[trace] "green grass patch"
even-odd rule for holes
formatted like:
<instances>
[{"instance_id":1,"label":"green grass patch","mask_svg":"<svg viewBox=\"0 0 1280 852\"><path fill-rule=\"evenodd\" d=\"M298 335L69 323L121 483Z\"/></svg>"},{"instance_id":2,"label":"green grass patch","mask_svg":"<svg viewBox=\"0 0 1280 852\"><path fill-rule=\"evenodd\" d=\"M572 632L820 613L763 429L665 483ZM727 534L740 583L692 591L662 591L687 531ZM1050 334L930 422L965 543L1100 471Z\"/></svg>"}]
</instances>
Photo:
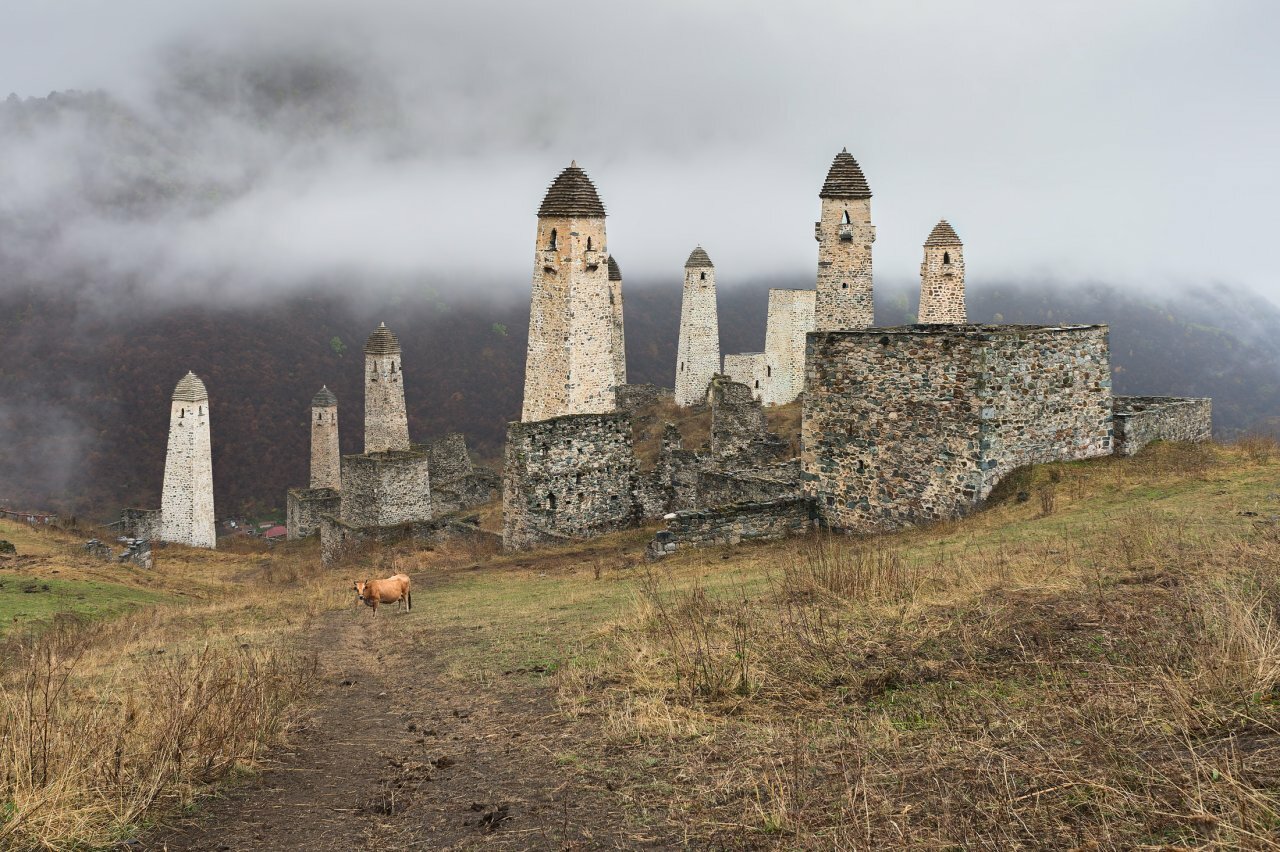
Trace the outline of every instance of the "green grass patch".
<instances>
[{"instance_id":1,"label":"green grass patch","mask_svg":"<svg viewBox=\"0 0 1280 852\"><path fill-rule=\"evenodd\" d=\"M96 618L116 615L134 606L156 603L165 600L165 596L123 585L94 581L69 581L4 572L0 572L0 634L15 627L47 619L59 613L71 613Z\"/></svg>"}]
</instances>

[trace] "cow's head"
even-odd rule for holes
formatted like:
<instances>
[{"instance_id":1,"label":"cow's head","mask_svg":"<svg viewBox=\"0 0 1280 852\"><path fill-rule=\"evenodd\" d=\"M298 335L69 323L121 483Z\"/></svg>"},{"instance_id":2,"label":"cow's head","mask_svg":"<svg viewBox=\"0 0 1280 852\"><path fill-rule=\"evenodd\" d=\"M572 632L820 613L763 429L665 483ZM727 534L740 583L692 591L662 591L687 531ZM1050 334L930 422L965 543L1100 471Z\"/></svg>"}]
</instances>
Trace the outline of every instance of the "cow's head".
<instances>
[{"instance_id":1,"label":"cow's head","mask_svg":"<svg viewBox=\"0 0 1280 852\"><path fill-rule=\"evenodd\" d=\"M368 581L356 581L353 583L353 587L358 599L362 601L364 598L364 591Z\"/></svg>"}]
</instances>

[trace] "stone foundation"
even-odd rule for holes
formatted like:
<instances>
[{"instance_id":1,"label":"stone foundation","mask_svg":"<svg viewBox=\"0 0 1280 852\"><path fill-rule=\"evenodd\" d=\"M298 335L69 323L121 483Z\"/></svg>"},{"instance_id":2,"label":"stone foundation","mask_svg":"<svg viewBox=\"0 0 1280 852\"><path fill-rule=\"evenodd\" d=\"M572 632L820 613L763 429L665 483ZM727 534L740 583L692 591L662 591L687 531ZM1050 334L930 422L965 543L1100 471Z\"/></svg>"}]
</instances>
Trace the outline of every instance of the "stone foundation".
<instances>
[{"instance_id":1,"label":"stone foundation","mask_svg":"<svg viewBox=\"0 0 1280 852\"><path fill-rule=\"evenodd\" d=\"M331 566L348 559L354 559L369 551L387 545L412 540L416 542L430 544L453 540L472 540L477 547L496 553L500 547L500 539L496 534L480 529L478 518L453 515L432 520L378 527L365 527L349 524L332 515L325 515L320 518L321 560L323 565Z\"/></svg>"},{"instance_id":2,"label":"stone foundation","mask_svg":"<svg viewBox=\"0 0 1280 852\"><path fill-rule=\"evenodd\" d=\"M804 492L815 500L822 521L830 527L873 533L964 514L983 500L1001 477L1020 465L1110 455L1112 448L1111 421L1112 400L1107 327L1103 326L1060 327L959 325L955 326L913 326L811 334L808 339L807 388L802 424Z\"/></svg>"},{"instance_id":3,"label":"stone foundation","mask_svg":"<svg viewBox=\"0 0 1280 852\"><path fill-rule=\"evenodd\" d=\"M350 525L376 527L431 520L432 516L428 453L410 450L383 452L344 456L341 465L341 520Z\"/></svg>"},{"instance_id":4,"label":"stone foundation","mask_svg":"<svg viewBox=\"0 0 1280 852\"><path fill-rule=\"evenodd\" d=\"M646 557L651 560L661 558L685 549L739 544L744 541L768 541L806 533L816 523L812 501L803 497L793 497L761 503L744 503L706 511L684 511L668 516L668 529L658 533L646 548Z\"/></svg>"},{"instance_id":5,"label":"stone foundation","mask_svg":"<svg viewBox=\"0 0 1280 852\"><path fill-rule=\"evenodd\" d=\"M292 541L314 535L319 529L320 517L325 514L340 514L341 496L337 490L330 488L294 488L287 491L287 538Z\"/></svg>"},{"instance_id":6,"label":"stone foundation","mask_svg":"<svg viewBox=\"0 0 1280 852\"><path fill-rule=\"evenodd\" d=\"M1212 400L1207 398L1147 397L1114 397L1114 451L1117 456L1132 456L1152 441L1159 440L1198 442L1210 440L1212 431Z\"/></svg>"}]
</instances>

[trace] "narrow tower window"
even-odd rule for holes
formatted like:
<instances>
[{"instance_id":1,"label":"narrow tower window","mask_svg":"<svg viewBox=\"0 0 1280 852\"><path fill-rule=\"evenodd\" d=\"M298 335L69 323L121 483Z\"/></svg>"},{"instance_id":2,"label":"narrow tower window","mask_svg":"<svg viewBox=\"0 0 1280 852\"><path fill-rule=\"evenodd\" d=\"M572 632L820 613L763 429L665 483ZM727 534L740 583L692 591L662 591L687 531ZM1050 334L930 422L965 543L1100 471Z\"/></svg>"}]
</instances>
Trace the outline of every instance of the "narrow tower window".
<instances>
[{"instance_id":1,"label":"narrow tower window","mask_svg":"<svg viewBox=\"0 0 1280 852\"><path fill-rule=\"evenodd\" d=\"M848 289L848 283L846 282L842 282L841 287L841 289Z\"/></svg>"},{"instance_id":2,"label":"narrow tower window","mask_svg":"<svg viewBox=\"0 0 1280 852\"><path fill-rule=\"evenodd\" d=\"M706 272L700 273L700 280L706 280L706 273L704 273Z\"/></svg>"},{"instance_id":3,"label":"narrow tower window","mask_svg":"<svg viewBox=\"0 0 1280 852\"><path fill-rule=\"evenodd\" d=\"M944 254L942 264L949 264L951 263L949 255L949 252L944 251Z\"/></svg>"},{"instance_id":4,"label":"narrow tower window","mask_svg":"<svg viewBox=\"0 0 1280 852\"><path fill-rule=\"evenodd\" d=\"M587 236L586 250L589 251L593 250L592 236Z\"/></svg>"},{"instance_id":5,"label":"narrow tower window","mask_svg":"<svg viewBox=\"0 0 1280 852\"><path fill-rule=\"evenodd\" d=\"M553 250L557 248L557 231L554 227L550 232L550 236L548 248Z\"/></svg>"},{"instance_id":6,"label":"narrow tower window","mask_svg":"<svg viewBox=\"0 0 1280 852\"><path fill-rule=\"evenodd\" d=\"M771 365L767 365L766 368L766 377L771 377L772 373L771 372Z\"/></svg>"},{"instance_id":7,"label":"narrow tower window","mask_svg":"<svg viewBox=\"0 0 1280 852\"><path fill-rule=\"evenodd\" d=\"M552 493L549 493L547 499L547 505L549 509L553 512L556 510L557 504L556 496Z\"/></svg>"},{"instance_id":8,"label":"narrow tower window","mask_svg":"<svg viewBox=\"0 0 1280 852\"><path fill-rule=\"evenodd\" d=\"M847 208L843 213L841 224L851 224L850 216Z\"/></svg>"}]
</instances>

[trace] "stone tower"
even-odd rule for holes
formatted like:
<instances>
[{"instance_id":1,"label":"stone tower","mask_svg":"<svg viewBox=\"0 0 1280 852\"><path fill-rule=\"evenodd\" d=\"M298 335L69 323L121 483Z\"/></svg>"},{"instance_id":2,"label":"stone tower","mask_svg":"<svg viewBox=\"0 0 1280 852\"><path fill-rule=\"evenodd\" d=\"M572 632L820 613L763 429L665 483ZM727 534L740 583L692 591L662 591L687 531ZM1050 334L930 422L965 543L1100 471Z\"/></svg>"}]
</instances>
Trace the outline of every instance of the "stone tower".
<instances>
[{"instance_id":1,"label":"stone tower","mask_svg":"<svg viewBox=\"0 0 1280 852\"><path fill-rule=\"evenodd\" d=\"M965 289L963 247L961 240L946 220L941 220L933 229L924 244L924 258L921 265L921 285L918 323L923 324L967 323Z\"/></svg>"},{"instance_id":2,"label":"stone tower","mask_svg":"<svg viewBox=\"0 0 1280 852\"><path fill-rule=\"evenodd\" d=\"M172 399L170 428L164 474L161 508L161 540L212 549L216 547L216 534L212 476L208 394L202 381L191 371L177 383Z\"/></svg>"},{"instance_id":3,"label":"stone tower","mask_svg":"<svg viewBox=\"0 0 1280 852\"><path fill-rule=\"evenodd\" d=\"M875 239L875 229L871 222L870 202L872 195L864 174L855 159L844 149L835 158L820 192L821 218L815 225L815 235L819 245L815 315L816 331L825 331L867 328L873 324L872 245Z\"/></svg>"},{"instance_id":4,"label":"stone tower","mask_svg":"<svg viewBox=\"0 0 1280 852\"><path fill-rule=\"evenodd\" d=\"M609 413L616 409L614 388L617 383L617 360L620 347L617 313L621 307L621 281L610 283L605 227L605 209L590 178L574 161L551 183L538 212L522 421L534 422L567 415Z\"/></svg>"},{"instance_id":5,"label":"stone tower","mask_svg":"<svg viewBox=\"0 0 1280 852\"><path fill-rule=\"evenodd\" d=\"M693 251L686 262L677 358L674 399L677 405L684 407L705 403L708 385L712 377L720 371L720 354L714 266L704 249L699 244Z\"/></svg>"},{"instance_id":6,"label":"stone tower","mask_svg":"<svg viewBox=\"0 0 1280 852\"><path fill-rule=\"evenodd\" d=\"M311 448L310 489L328 488L336 490L340 489L340 455L336 397L325 385L314 397L311 404Z\"/></svg>"},{"instance_id":7,"label":"stone tower","mask_svg":"<svg viewBox=\"0 0 1280 852\"><path fill-rule=\"evenodd\" d=\"M410 449L401 362L401 348L395 335L382 323L371 335L365 345L365 429L364 452L368 453Z\"/></svg>"},{"instance_id":8,"label":"stone tower","mask_svg":"<svg viewBox=\"0 0 1280 852\"><path fill-rule=\"evenodd\" d=\"M626 368L622 286L622 274L614 257L610 254L608 262L609 297L613 315L613 354L615 378L615 385L621 386L626 384Z\"/></svg>"},{"instance_id":9,"label":"stone tower","mask_svg":"<svg viewBox=\"0 0 1280 852\"><path fill-rule=\"evenodd\" d=\"M769 289L766 332L764 378L758 398L766 405L783 405L793 401L804 391L806 335L814 330L816 294L813 290Z\"/></svg>"}]
</instances>

